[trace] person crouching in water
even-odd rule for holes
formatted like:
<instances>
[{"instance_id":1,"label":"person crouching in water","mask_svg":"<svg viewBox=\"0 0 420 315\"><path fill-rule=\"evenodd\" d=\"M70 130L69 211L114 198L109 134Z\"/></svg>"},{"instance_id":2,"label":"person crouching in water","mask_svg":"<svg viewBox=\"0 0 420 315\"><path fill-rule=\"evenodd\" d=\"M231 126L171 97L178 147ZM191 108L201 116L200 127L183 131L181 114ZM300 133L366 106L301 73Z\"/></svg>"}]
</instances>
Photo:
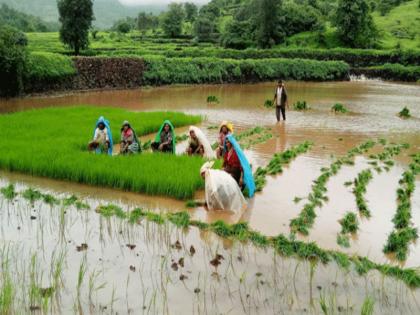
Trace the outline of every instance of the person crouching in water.
<instances>
[{"instance_id":1,"label":"person crouching in water","mask_svg":"<svg viewBox=\"0 0 420 315\"><path fill-rule=\"evenodd\" d=\"M245 155L233 135L227 135L225 143L225 150L226 152L224 158L223 167L224 171L230 174L235 180L241 189L243 190L247 189L249 198L254 196L255 190L255 184L253 176L251 167Z\"/></svg>"},{"instance_id":2,"label":"person crouching in water","mask_svg":"<svg viewBox=\"0 0 420 315\"><path fill-rule=\"evenodd\" d=\"M135 154L139 152L140 150L140 143L134 130L128 121L124 121L121 130L120 155L121 154Z\"/></svg>"},{"instance_id":3,"label":"person crouching in water","mask_svg":"<svg viewBox=\"0 0 420 315\"><path fill-rule=\"evenodd\" d=\"M225 121L221 124L219 131L218 142L218 147L216 151L217 158L223 158L225 153L224 145L225 145L225 137L233 132L233 125Z\"/></svg>"},{"instance_id":4,"label":"person crouching in water","mask_svg":"<svg viewBox=\"0 0 420 315\"><path fill-rule=\"evenodd\" d=\"M216 156L208 140L202 131L198 128L192 125L189 129L189 136L188 145L186 151L187 155L198 155L204 157L208 159L214 159Z\"/></svg>"},{"instance_id":5,"label":"person crouching in water","mask_svg":"<svg viewBox=\"0 0 420 315\"><path fill-rule=\"evenodd\" d=\"M227 173L221 170L216 170L212 169L214 162L206 162L200 170L200 174L205 181L205 193L206 205L208 210L228 210L237 213L239 213L245 210L247 203L239 187L233 178Z\"/></svg>"},{"instance_id":6,"label":"person crouching in water","mask_svg":"<svg viewBox=\"0 0 420 315\"><path fill-rule=\"evenodd\" d=\"M105 153L112 155L113 147L113 143L111 130L109 122L102 116L101 116L96 123L94 133L93 139L88 145L88 151L94 151L98 154Z\"/></svg>"},{"instance_id":7,"label":"person crouching in water","mask_svg":"<svg viewBox=\"0 0 420 315\"><path fill-rule=\"evenodd\" d=\"M173 125L172 124L169 120L166 120L161 126L155 138L155 140L151 145L153 151L165 152L170 153L175 153L176 143L176 138Z\"/></svg>"}]
</instances>

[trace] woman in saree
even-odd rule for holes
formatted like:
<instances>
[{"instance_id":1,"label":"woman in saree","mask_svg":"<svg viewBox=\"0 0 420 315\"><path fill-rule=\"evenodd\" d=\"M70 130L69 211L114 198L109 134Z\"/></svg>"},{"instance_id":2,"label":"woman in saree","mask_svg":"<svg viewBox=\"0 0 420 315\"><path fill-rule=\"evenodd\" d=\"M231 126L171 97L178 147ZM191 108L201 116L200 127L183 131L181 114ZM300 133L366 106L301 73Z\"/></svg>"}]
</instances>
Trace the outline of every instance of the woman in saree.
<instances>
[{"instance_id":1,"label":"woman in saree","mask_svg":"<svg viewBox=\"0 0 420 315\"><path fill-rule=\"evenodd\" d=\"M170 153L175 153L176 143L176 138L174 130L174 126L172 124L169 120L165 120L163 124L161 126L155 138L155 141L151 144L153 151L165 152Z\"/></svg>"},{"instance_id":2,"label":"woman in saree","mask_svg":"<svg viewBox=\"0 0 420 315\"><path fill-rule=\"evenodd\" d=\"M138 139L134 129L133 129L128 121L124 121L121 130L120 155L121 154L135 154L139 152L140 150L140 143Z\"/></svg>"},{"instance_id":3,"label":"woman in saree","mask_svg":"<svg viewBox=\"0 0 420 315\"><path fill-rule=\"evenodd\" d=\"M233 125L230 123L226 121L224 121L220 126L219 130L218 143L218 147L216 150L217 159L218 158L223 158L225 153L224 145L226 136L232 133L233 131Z\"/></svg>"},{"instance_id":4,"label":"woman in saree","mask_svg":"<svg viewBox=\"0 0 420 315\"><path fill-rule=\"evenodd\" d=\"M245 155L233 135L227 135L225 142L225 150L226 152L224 158L223 167L224 171L230 174L235 180L238 184L241 189L243 190L247 189L249 198L254 196L255 190L255 184L253 176L251 167Z\"/></svg>"},{"instance_id":5,"label":"woman in saree","mask_svg":"<svg viewBox=\"0 0 420 315\"><path fill-rule=\"evenodd\" d=\"M97 121L95 125L94 133L92 141L88 145L88 151L94 151L98 154L107 153L108 155L112 155L113 147L113 142L111 130L110 125L108 119L107 121L102 115Z\"/></svg>"},{"instance_id":6,"label":"woman in saree","mask_svg":"<svg viewBox=\"0 0 420 315\"><path fill-rule=\"evenodd\" d=\"M214 152L209 142L203 132L198 128L192 125L189 129L189 136L188 145L186 151L187 155L198 155L204 157L208 159L213 159L216 157Z\"/></svg>"}]
</instances>

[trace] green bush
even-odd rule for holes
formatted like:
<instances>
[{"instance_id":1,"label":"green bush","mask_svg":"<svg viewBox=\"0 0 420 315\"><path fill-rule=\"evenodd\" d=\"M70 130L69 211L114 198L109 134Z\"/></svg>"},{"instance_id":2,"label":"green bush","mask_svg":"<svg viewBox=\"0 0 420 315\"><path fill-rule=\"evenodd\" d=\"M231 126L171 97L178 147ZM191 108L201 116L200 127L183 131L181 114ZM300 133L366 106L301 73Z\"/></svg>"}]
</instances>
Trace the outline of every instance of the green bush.
<instances>
[{"instance_id":1,"label":"green bush","mask_svg":"<svg viewBox=\"0 0 420 315\"><path fill-rule=\"evenodd\" d=\"M0 96L13 96L17 95L23 91L23 80L26 56L26 50L27 40L25 35L21 32L13 28L6 26L1 26L0 29Z\"/></svg>"},{"instance_id":2,"label":"green bush","mask_svg":"<svg viewBox=\"0 0 420 315\"><path fill-rule=\"evenodd\" d=\"M324 61L326 62L298 59L292 59L241 60L208 58L170 58L146 56L145 58L146 70L144 74L144 84L155 85L178 83L214 83L259 81L274 80L280 77L285 79L321 81L330 80L338 80L347 79L348 75L349 67L346 63L337 61Z\"/></svg>"},{"instance_id":3,"label":"green bush","mask_svg":"<svg viewBox=\"0 0 420 315\"><path fill-rule=\"evenodd\" d=\"M66 108L51 108L27 111L4 115L0 115L0 149L2 153L0 157L0 169L94 185L109 187L156 195L165 195L182 199L192 198L195 191L203 187L203 182L199 174L199 170L203 162L202 158L193 158L186 156L147 153L131 156L114 156L90 154L86 149L87 144L93 136L94 125L99 115L105 115L110 121L113 133L114 143L118 143L120 138L119 129L122 122L128 118L139 136L157 131L163 120L170 119L176 127L199 123L202 119L197 116L189 116L181 113L165 112L145 112L135 113L120 109L88 107L68 107ZM35 141L28 141L27 136L29 132Z\"/></svg>"}]
</instances>

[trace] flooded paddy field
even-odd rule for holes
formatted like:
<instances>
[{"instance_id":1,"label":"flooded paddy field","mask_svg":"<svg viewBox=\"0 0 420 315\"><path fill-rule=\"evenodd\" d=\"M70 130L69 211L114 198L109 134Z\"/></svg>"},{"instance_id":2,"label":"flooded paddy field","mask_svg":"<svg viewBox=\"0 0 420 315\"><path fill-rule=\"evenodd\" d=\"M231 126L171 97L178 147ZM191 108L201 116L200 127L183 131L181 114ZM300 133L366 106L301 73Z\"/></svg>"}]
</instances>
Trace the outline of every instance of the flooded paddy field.
<instances>
[{"instance_id":1,"label":"flooded paddy field","mask_svg":"<svg viewBox=\"0 0 420 315\"><path fill-rule=\"evenodd\" d=\"M14 310L35 307L34 312L127 313L171 314L192 313L248 314L321 313L326 308L335 312L358 313L372 301L376 314L419 313L419 290L411 289L402 282L373 270L361 276L353 269L343 269L332 262L325 264L281 256L270 248L262 249L247 243L219 238L213 234L191 227L188 232L166 223L161 225L143 220L134 224L119 218L106 218L95 211L99 205L113 203L128 211L138 207L164 213L186 210L185 202L162 197L155 197L1 171L1 188L14 182L17 191L25 191L28 186L64 199L73 194L89 205L88 209L78 210L76 206L48 205L41 201L29 202L18 195L13 203L1 197L3 266L7 265L14 288ZM280 175L267 177L267 183L262 192L256 194L246 211L236 216L229 213L210 213L200 207L188 210L192 219L210 223L222 220L230 224L247 221L250 228L267 236L290 235L290 222L300 214L313 188L313 181L337 158L343 157L353 148L369 140L387 139L387 145L377 144L365 153L355 155L351 165L344 164L325 184L325 201L315 209L316 217L307 235L295 234L296 240L313 241L321 248L369 258L376 263L412 268L420 266L420 245L410 241L407 259L400 261L382 251L394 227L393 218L397 210L397 194L402 176L412 161L411 154L420 152L420 86L376 81L355 81L351 82L308 83L292 82L287 84L290 105L304 99L311 109L305 112L287 111L287 121L276 124L273 110L263 106L265 100L273 97L274 84L165 87L137 90L87 92L67 95L40 96L0 101L0 111L4 113L40 107L82 105L122 107L134 111L172 110L207 116L201 128L214 143L218 131L212 127L224 120L232 120L237 134L259 125L270 129L271 138L249 147L246 152L254 168L266 166L275 153L282 152L304 141L311 141L313 146L284 167ZM363 170L370 170L372 175L364 195L371 217L360 215L352 185L344 185L353 182ZM358 214L359 225L357 233L350 234L348 248L337 244L337 236L342 228L339 222L348 211ZM393 160L387 169L376 170L370 155L381 153L391 142L411 145L387 160ZM417 228L420 224L420 177L415 175L414 183L416 187L411 196L411 223ZM349 114L331 113L331 106L338 102L346 105ZM400 119L397 114L405 106L409 107L412 119ZM208 95L215 95L221 101L217 104L206 104ZM54 294L48 294L35 288L54 288ZM177 147L178 154L184 152L185 142ZM198 191L195 199L203 199L203 192ZM178 134L186 133L186 128L180 128ZM59 268L61 277L54 276Z\"/></svg>"}]
</instances>

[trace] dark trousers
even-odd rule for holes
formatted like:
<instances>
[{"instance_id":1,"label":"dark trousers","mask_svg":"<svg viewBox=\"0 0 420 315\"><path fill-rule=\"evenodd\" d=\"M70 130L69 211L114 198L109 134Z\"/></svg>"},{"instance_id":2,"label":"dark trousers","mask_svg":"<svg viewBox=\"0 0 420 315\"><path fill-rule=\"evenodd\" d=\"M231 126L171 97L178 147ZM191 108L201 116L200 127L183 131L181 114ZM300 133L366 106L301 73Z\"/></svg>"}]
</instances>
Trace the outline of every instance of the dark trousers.
<instances>
[{"instance_id":1,"label":"dark trousers","mask_svg":"<svg viewBox=\"0 0 420 315\"><path fill-rule=\"evenodd\" d=\"M276 106L276 115L277 121L280 121L281 115L283 118L283 120L286 120L286 110L285 106Z\"/></svg>"}]
</instances>

